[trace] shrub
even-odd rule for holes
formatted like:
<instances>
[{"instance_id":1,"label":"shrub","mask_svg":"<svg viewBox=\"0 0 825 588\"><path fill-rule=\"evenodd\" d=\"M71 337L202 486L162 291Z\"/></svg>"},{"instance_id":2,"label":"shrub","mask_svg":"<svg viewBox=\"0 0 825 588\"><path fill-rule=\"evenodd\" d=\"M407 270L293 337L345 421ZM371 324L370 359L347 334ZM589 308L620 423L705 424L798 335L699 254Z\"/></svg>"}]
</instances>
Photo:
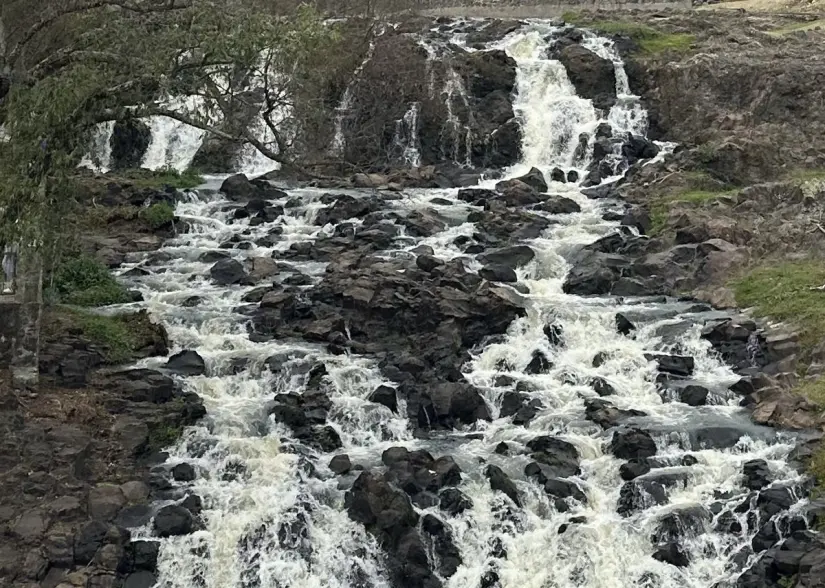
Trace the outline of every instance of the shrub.
<instances>
[{"instance_id":1,"label":"shrub","mask_svg":"<svg viewBox=\"0 0 825 588\"><path fill-rule=\"evenodd\" d=\"M129 302L131 299L125 287L118 283L106 267L98 261L86 256L79 256L64 261L57 267L53 275L52 287L56 295L57 301L67 304L90 307L124 303Z\"/></svg>"},{"instance_id":2,"label":"shrub","mask_svg":"<svg viewBox=\"0 0 825 588\"><path fill-rule=\"evenodd\" d=\"M140 218L146 222L152 229L157 229L171 223L174 219L174 208L169 204L165 202L161 202L152 205L140 211Z\"/></svg>"}]
</instances>

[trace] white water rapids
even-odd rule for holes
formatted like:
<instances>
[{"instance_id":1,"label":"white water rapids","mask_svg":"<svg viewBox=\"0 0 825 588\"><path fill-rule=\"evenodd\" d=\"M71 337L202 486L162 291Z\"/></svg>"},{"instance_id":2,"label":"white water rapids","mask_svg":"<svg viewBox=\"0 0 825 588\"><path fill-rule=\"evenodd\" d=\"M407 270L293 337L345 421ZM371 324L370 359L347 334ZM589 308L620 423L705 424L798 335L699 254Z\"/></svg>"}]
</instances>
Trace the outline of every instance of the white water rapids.
<instances>
[{"instance_id":1,"label":"white water rapids","mask_svg":"<svg viewBox=\"0 0 825 588\"><path fill-rule=\"evenodd\" d=\"M360 524L350 521L343 505L346 484L326 467L333 454L285 451L280 440L292 436L290 429L267 417L267 406L278 392L301 392L309 360L325 362L332 385L330 423L341 435L344 453L367 470L381 466L381 453L392 445L426 449L436 457L450 454L463 470L461 489L474 504L458 517L446 517L434 507L417 511L437 514L450 527L464 563L443 584L451 588L477 588L493 562L502 588L705 588L729 585L743 568L731 565L731 556L751 542L755 530L737 534L708 531L685 541L692 562L682 569L654 559L651 536L662 516L686 507L739 503L746 494L740 474L747 460L765 459L778 483L799 483L799 474L786 463L794 440L752 425L727 387L738 379L700 337L701 323L713 313L698 313L689 303L578 297L561 292L569 253L615 230L617 224L601 219L612 203L587 199L574 184L551 183L549 191L575 199L583 212L563 215L540 237L529 242L537 257L517 273L529 290L527 316L512 323L505 338L482 349L472 360L466 378L484 392L494 421L476 426L481 438L469 439L460 430L433 440L414 439L403 406L396 415L366 398L384 380L370 358L328 354L322 347L300 342L253 342L246 332L245 317L236 311L250 287L218 287L208 280L210 264L197 259L238 235L250 243L282 225L283 236L275 246L225 249L236 260L274 256L297 241L310 241L329 229L312 225L323 192L311 189L291 190L288 195L302 200L274 222L250 228L247 218L229 223L233 212L221 195L205 189L178 205L176 213L190 227L188 232L167 242L156 257L168 261L145 266L152 274L132 280L144 295L149 311L166 325L176 350L194 349L207 360L207 375L182 379L184 387L202 396L209 415L170 450L169 466L184 461L197 467L196 480L175 485L203 498L205 528L191 535L162 539L158 585L163 588L359 588L391 586L380 548ZM509 172L514 177L530 167L574 169L573 156L581 132L592 133L600 121L590 101L577 97L562 65L545 57L549 27L534 23L501 43L518 62L516 106L524 127L524 162ZM586 382L598 375L618 391L609 400L619 408L644 411L637 423L655 432L659 458L695 457L696 465L664 467L656 473L686 473L685 485L668 490L668 502L624 517L616 513L620 490L619 460L604 449L612 433L584 419L584 399L598 396ZM562 514L539 486L523 477L527 456L504 457L493 450L503 440L516 449L539 434L554 434L578 447L582 474L574 479L588 498ZM694 379L713 391L712 405L696 408L663 399L656 387L656 368L643 354L671 350L660 331L685 319L694 325L677 338L680 351L697 359ZM544 405L529 426L515 426L510 418L497 418L505 388L496 377L506 374L531 385L529 394ZM637 99L630 95L621 62L608 40L591 41L616 63L621 99L607 117L616 129L644 133L645 117ZM500 466L515 481L525 500L510 524L503 524L496 513L506 498L491 489L480 460ZM711 424L734 426L751 433L730 450L691 448L688 431ZM459 219L473 208L456 200L456 190L412 190L393 206L424 209L436 195L454 202L438 208ZM438 258L449 259L464 255L453 242L458 234L473 234L473 224L459 222L442 233L398 246L408 250L421 242L433 247ZM548 373L537 375L501 371L502 360L513 367L526 365L537 348L554 364ZM634 339L616 333L615 313L625 312L639 327ZM273 374L263 362L274 354L292 357L287 376ZM551 320L564 331L565 346L550 346L541 328ZM323 277L324 264L296 264L294 268L318 281ZM507 557L494 559L490 547L500 541ZM607 362L593 368L595 353L608 352ZM192 295L204 299L198 307L183 306ZM734 514L746 530L748 512Z\"/></svg>"}]
</instances>

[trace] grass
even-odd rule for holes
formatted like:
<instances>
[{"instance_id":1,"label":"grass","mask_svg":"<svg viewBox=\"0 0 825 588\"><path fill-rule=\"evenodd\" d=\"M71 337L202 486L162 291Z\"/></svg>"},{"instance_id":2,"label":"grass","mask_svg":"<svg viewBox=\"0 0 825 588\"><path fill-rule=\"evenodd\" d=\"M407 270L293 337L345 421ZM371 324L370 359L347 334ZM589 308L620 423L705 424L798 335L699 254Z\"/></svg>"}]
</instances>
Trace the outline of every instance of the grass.
<instances>
[{"instance_id":1,"label":"grass","mask_svg":"<svg viewBox=\"0 0 825 588\"><path fill-rule=\"evenodd\" d=\"M80 255L63 261L55 270L52 277L52 289L58 302L77 306L92 307L124 303L131 301L131 297L124 286L118 283L106 267L99 262L89 257Z\"/></svg>"},{"instance_id":2,"label":"grass","mask_svg":"<svg viewBox=\"0 0 825 588\"><path fill-rule=\"evenodd\" d=\"M109 363L116 364L124 362L130 359L137 345L138 339L133 331L129 321L120 316L105 316L77 310L68 311L70 319L76 328L80 329L85 337L96 346L102 349L105 360Z\"/></svg>"},{"instance_id":3,"label":"grass","mask_svg":"<svg viewBox=\"0 0 825 588\"><path fill-rule=\"evenodd\" d=\"M204 178L199 174L197 170L190 168L183 172L179 172L173 169L168 169L156 171L140 170L131 170L125 174L126 178L136 187L141 188L154 188L159 189L168 186L178 189L189 189L194 188L204 183Z\"/></svg>"},{"instance_id":4,"label":"grass","mask_svg":"<svg viewBox=\"0 0 825 588\"><path fill-rule=\"evenodd\" d=\"M650 207L651 225L650 235L654 235L660 233L664 228L666 224L670 210L677 204L684 203L701 206L714 201L719 198L736 194L736 191L726 190L685 190L666 194L654 200Z\"/></svg>"},{"instance_id":5,"label":"grass","mask_svg":"<svg viewBox=\"0 0 825 588\"><path fill-rule=\"evenodd\" d=\"M750 307L757 315L787 322L800 329L800 344L804 350L810 350L825 338L825 292L809 289L825 283L825 265L818 261L785 262L758 267L732 283L737 303L742 307ZM825 391L825 384L816 390Z\"/></svg>"},{"instance_id":6,"label":"grass","mask_svg":"<svg viewBox=\"0 0 825 588\"><path fill-rule=\"evenodd\" d=\"M159 451L170 446L182 435L182 427L162 424L158 424L150 427L149 434L149 446L152 451Z\"/></svg>"},{"instance_id":7,"label":"grass","mask_svg":"<svg viewBox=\"0 0 825 588\"><path fill-rule=\"evenodd\" d=\"M626 21L599 20L591 21L576 12L565 12L562 17L565 22L593 29L606 34L621 35L629 37L637 43L641 52L648 55L656 55L666 53L686 53L695 41L694 35L682 33L665 33L645 24Z\"/></svg>"},{"instance_id":8,"label":"grass","mask_svg":"<svg viewBox=\"0 0 825 588\"><path fill-rule=\"evenodd\" d=\"M139 216L144 221L154 230L169 224L174 220L174 208L169 204L165 202L161 202L152 205L146 208L141 209Z\"/></svg>"}]
</instances>

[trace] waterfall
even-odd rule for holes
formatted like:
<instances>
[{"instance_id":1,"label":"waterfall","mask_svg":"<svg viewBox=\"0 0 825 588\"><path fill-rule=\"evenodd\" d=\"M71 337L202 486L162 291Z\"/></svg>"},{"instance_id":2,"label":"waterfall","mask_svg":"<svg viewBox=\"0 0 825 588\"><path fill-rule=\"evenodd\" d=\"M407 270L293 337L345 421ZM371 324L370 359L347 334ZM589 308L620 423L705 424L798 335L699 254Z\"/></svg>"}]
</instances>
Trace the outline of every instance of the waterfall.
<instances>
[{"instance_id":1,"label":"waterfall","mask_svg":"<svg viewBox=\"0 0 825 588\"><path fill-rule=\"evenodd\" d=\"M329 200L319 188L295 189L271 204L285 206L277 219L253 223L219 194L204 192L178 204L176 212L189 230L165 243L161 253L122 268L132 286L142 291L145 307L166 326L175 351L194 348L206 361L206 375L180 378L181 386L203 398L209 417L187 430L154 474L162 477L177 463L193 464L197 475L192 482L172 482L159 499L163 505L193 494L203 499L203 528L189 535L156 539L149 525L132 530L133 537L161 541L157 585L163 588L395 588L382 545L347 515L344 495L359 472L336 478L328 465L334 454L343 453L366 471L382 467L382 451L399 446L453 457L463 473L457 488L472 501L464 511L450 517L436 506L416 505L417 514L437 516L448 529L462 561L453 574L436 580L446 588L686 588L731 587L743 566L756 560L750 546L763 521L741 476L744 463L764 459L775 488L798 486L803 480L787 459L796 442L791 436L753 425L729 386L739 379L701 336L702 322L719 314L682 301L570 295L562 291L571 253L618 229L602 216L614 203L589 199L573 184L554 184L552 189L574 200L582 211L551 217L553 224L528 242L536 257L517 271L526 311L501 335L474 349L460 376L481 391L493 419L468 428L415 438L403 399L397 413L368 399L375 389L388 382L377 358L336 352L326 345L287 338L262 341L248 334L250 286L216 286L201 255L225 251L233 259L276 258L282 275L300 273L305 293L325 279L325 261L297 261L289 253L309 247L332 232L313 223ZM580 133L593 133L600 121L590 101L578 97L561 64L544 56L551 25L532 23L501 42L518 64L516 109L523 126L523 162L508 172L510 178L528 168L572 167ZM668 484L664 502L642 492L643 509L619 514L624 485L619 460L607 448L612 434L587 419L585 400L599 399L591 383L598 380L616 390L608 399L617 409L641 411L629 422L650 432L657 448L652 474ZM421 245L431 247L435 258L446 261L465 256L472 271L483 265L459 245L483 228L468 220L469 209L453 189L408 191L403 198L375 199L393 213L425 211L437 195L448 227L427 237L409 237L400 227L385 259L411 258ZM308 446L289 428L268 414L275 395L310 391L310 372L321 362L326 370L325 386L331 402L326 423L340 436L342 447L332 453ZM565 478L586 500L559 503L523 474L531 458L521 450L538 435L552 435L574 446L580 457L580 471ZM656 367L645 354L679 352L696 360L691 381L710 390L708 406L693 407L658 392ZM643 119L623 77L617 74L621 97L607 117L622 130L641 132ZM528 426L501 415L504 396L519 392L540 406ZM678 532L686 563L682 568L656 558L651 536ZM499 466L514 482L523 503L518 507L490 485L483 472L487 464ZM738 441L720 449L697 442L695 433L713 427L741 432ZM397 135L404 148L414 147L417 110L412 104ZM632 338L616 331L617 312L632 318L637 328ZM795 505L773 517L782 530L806 502L794 498ZM539 350L547 360L545 369L533 373L523 370ZM545 330L551 322L564 344L554 344ZM589 46L611 51L608 40L592 39ZM498 453L501 443L515 450L513 456ZM376 198L371 191L352 192L360 198ZM722 530L722 517L740 532ZM148 274L128 271L139 264ZM614 54L617 73L624 67Z\"/></svg>"},{"instance_id":2,"label":"waterfall","mask_svg":"<svg viewBox=\"0 0 825 588\"><path fill-rule=\"evenodd\" d=\"M414 101L410 106L404 116L396 122L396 127L394 139L394 144L398 149L400 153L400 159L405 165L413 167L419 167L421 163L418 134L418 120L420 104Z\"/></svg>"},{"instance_id":3,"label":"waterfall","mask_svg":"<svg viewBox=\"0 0 825 588\"><path fill-rule=\"evenodd\" d=\"M105 173L109 171L111 164L111 156L112 152L110 140L114 129L115 123L113 120L97 125L92 132L89 150L80 162L79 166L88 168L100 173Z\"/></svg>"},{"instance_id":4,"label":"waterfall","mask_svg":"<svg viewBox=\"0 0 825 588\"><path fill-rule=\"evenodd\" d=\"M463 109L467 116L471 121L472 113L463 80L453 68L448 67L443 93L447 112L446 130L443 134L441 148L446 157L450 157L453 162L461 165L472 166L472 133L470 125L463 123L455 111L456 100Z\"/></svg>"}]
</instances>

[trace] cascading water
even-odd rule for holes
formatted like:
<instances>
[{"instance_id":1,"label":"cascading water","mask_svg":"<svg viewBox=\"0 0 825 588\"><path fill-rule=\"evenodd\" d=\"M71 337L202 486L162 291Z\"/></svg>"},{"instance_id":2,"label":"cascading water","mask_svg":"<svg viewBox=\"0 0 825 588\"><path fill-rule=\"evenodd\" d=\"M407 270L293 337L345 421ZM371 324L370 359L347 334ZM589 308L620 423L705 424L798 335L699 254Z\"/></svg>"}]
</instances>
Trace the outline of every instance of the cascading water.
<instances>
[{"instance_id":1,"label":"cascading water","mask_svg":"<svg viewBox=\"0 0 825 588\"><path fill-rule=\"evenodd\" d=\"M207 374L183 379L183 386L203 397L209 416L170 450L169 466L183 461L196 466L196 480L177 484L168 501L190 493L202 497L204 528L186 536L162 539L158 585L164 588L217 588L392 587L379 542L346 515L344 494L349 482L332 477L327 465L332 454L307 448L284 426L267 415L274 394L307 391L314 365L325 364L331 404L327 421L341 437L341 452L367 470L381 466L381 452L392 446L426 449L436 456L450 454L463 470L459 488L473 503L456 517L446 517L435 507L415 507L418 512L438 515L450 529L463 563L442 585L454 588L497 586L504 588L701 588L730 586L753 555L747 550L762 524L756 508L737 508L748 495L740 475L745 461L764 459L777 486L799 484L801 476L787 464L794 439L751 425L728 387L739 378L716 358L700 335L701 322L716 315L687 303L576 296L562 292L570 253L617 228L601 218L609 203L587 199L573 184L553 184L552 188L575 200L582 212L551 217L555 224L529 243L536 258L518 271L527 313L510 325L506 335L476 351L463 376L484 393L493 421L479 424L471 437L460 431L433 438L414 438L403 406L397 413L366 399L384 380L375 361L353 354L333 355L320 345L286 340L260 342L248 335L242 310L251 287L213 285L203 253L221 251L239 261L280 256L295 243L311 243L332 229L312 224L323 204L320 190L290 190L289 197L301 205L287 206L276 221L251 226L247 219L233 220L233 209L220 195L202 192L176 208L190 231L168 242L145 277L133 278L152 314L164 322L177 349L196 349L206 360ZM533 24L502 42L518 64L517 109L523 125L524 149L523 167L571 167L580 133L592 133L600 121L591 103L577 96L560 63L544 58L549 28ZM628 421L651 432L657 445L655 476L668 482L667 500L641 496L646 507L619 515L623 484L619 460L605 449L612 435L586 418L585 401L599 397L590 384L596 377L616 390L609 400L618 409L642 412ZM522 474L529 459L518 451L535 436L551 434L574 445L580 456L581 472L568 477L585 499L560 504ZM454 238L474 234L474 223L464 222L468 206L456 200L456 190L419 190L387 205L407 210L425 208L434 196L453 202L440 208L463 220L429 238L398 241L394 255L428 244L437 258L448 260L465 255ZM695 358L694 381L711 390L708 406L692 407L657 393L656 369L645 353L677 351ZM517 390L536 402L537 415L527 427L500 415L504 394ZM681 567L655 559L651 536L678 532L686 561ZM520 509L489 485L482 462L499 466L514 480L522 497ZM713 427L744 432L739 440L720 449L703 443L701 432ZM301 271L307 289L324 279L324 263L286 263L286 272ZM642 117L626 115L639 105L630 99L614 106L613 120L626 120L625 130L641 131ZM276 244L220 250L224 242L259 242L274 230L281 238ZM638 326L632 339L616 332L616 312L629 316ZM537 349L549 360L544 374L523 372ZM564 345L551 344L545 331L550 323L563 335ZM504 441L516 455L499 455L495 448ZM786 521L804 502L775 516ZM720 531L721 517L740 531ZM676 338L663 334L676 328Z\"/></svg>"},{"instance_id":2,"label":"cascading water","mask_svg":"<svg viewBox=\"0 0 825 588\"><path fill-rule=\"evenodd\" d=\"M111 157L112 151L110 141L115 125L114 120L97 125L92 133L91 142L91 146L88 154L84 157L79 165L96 171L102 173L109 171L111 164Z\"/></svg>"},{"instance_id":3,"label":"cascading water","mask_svg":"<svg viewBox=\"0 0 825 588\"><path fill-rule=\"evenodd\" d=\"M396 128L394 140L394 144L398 148L401 162L410 167L419 167L421 162L418 135L418 120L420 105L417 101L410 105L408 110L400 120L396 121Z\"/></svg>"}]
</instances>

